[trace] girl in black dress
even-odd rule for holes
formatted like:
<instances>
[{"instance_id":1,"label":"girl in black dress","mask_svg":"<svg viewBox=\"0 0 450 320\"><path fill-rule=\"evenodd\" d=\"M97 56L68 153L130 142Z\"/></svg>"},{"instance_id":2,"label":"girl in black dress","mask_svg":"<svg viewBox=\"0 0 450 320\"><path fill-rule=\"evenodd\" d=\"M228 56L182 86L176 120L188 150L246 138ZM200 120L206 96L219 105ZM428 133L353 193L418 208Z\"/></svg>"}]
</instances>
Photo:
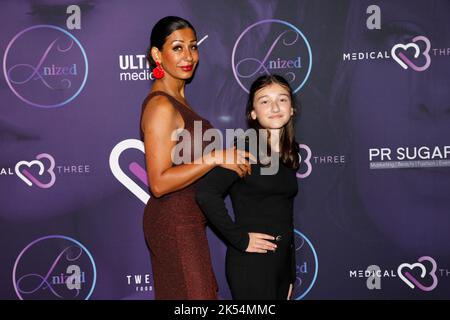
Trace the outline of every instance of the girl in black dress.
<instances>
[{"instance_id":1,"label":"girl in black dress","mask_svg":"<svg viewBox=\"0 0 450 320\"><path fill-rule=\"evenodd\" d=\"M257 140L266 143L261 145L268 148L257 148L258 144L252 141L245 146L258 152L257 162L253 164L251 175L241 178L232 171L218 167L211 171L200 183L196 196L198 203L209 220L227 240L228 244L226 259L226 272L233 299L290 299L293 285L296 279L293 216L294 199L298 190L296 172L299 165L298 144L295 140L295 130L294 126L296 110L292 90L285 79L276 75L267 75L259 78L252 85L247 106L247 115L250 127L259 133ZM227 194L231 196L235 218L234 222L228 214L224 201Z\"/></svg>"}]
</instances>

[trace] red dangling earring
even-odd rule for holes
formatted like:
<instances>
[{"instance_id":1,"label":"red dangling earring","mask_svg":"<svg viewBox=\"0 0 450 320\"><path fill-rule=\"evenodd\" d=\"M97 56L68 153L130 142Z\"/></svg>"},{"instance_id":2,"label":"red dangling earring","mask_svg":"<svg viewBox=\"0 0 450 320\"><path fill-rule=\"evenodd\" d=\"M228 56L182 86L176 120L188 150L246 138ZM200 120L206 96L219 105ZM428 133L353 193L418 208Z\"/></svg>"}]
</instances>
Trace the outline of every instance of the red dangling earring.
<instances>
[{"instance_id":1,"label":"red dangling earring","mask_svg":"<svg viewBox=\"0 0 450 320\"><path fill-rule=\"evenodd\" d=\"M162 65L158 62L156 62L156 66L157 65L153 70L152 73L155 79L160 79L164 77L165 73L161 66Z\"/></svg>"}]
</instances>

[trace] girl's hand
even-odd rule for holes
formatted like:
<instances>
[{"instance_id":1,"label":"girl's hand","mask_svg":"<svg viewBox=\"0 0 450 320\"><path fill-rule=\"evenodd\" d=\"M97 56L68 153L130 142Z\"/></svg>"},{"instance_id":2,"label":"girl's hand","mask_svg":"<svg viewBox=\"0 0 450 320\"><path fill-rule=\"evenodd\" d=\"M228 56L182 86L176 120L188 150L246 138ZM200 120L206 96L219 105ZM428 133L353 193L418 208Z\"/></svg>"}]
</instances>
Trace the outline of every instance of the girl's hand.
<instances>
[{"instance_id":1,"label":"girl's hand","mask_svg":"<svg viewBox=\"0 0 450 320\"><path fill-rule=\"evenodd\" d=\"M265 234L259 233L251 233L250 231L249 235L250 241L249 239L249 244L246 250L244 251L251 253L266 253L269 251L267 250L275 251L277 247L277 245L267 240L276 240L273 236Z\"/></svg>"}]
</instances>

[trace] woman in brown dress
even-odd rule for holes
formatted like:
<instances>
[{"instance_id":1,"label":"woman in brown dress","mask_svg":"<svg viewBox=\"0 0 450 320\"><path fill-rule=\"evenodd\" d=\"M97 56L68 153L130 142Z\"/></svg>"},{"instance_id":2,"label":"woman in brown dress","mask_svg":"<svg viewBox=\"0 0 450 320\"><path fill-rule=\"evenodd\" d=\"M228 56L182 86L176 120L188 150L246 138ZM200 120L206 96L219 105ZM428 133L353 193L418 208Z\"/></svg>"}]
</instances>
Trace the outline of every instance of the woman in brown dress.
<instances>
[{"instance_id":1,"label":"woman in brown dress","mask_svg":"<svg viewBox=\"0 0 450 320\"><path fill-rule=\"evenodd\" d=\"M241 177L250 172L250 164L244 159L249 154L235 149L219 150L206 154L200 154L200 158L196 158L194 152L194 140L203 141L202 137L194 137L194 121L202 124L202 132L212 127L210 123L198 115L185 100L185 82L192 77L199 59L195 29L188 21L178 17L169 16L159 20L152 30L150 41L149 63L153 68L153 75L156 79L150 92L142 103L141 132L144 141L147 175L152 195L145 208L143 227L146 240L150 250L156 299L217 299L217 285L212 268L206 233L206 220L195 200L196 184L201 177L218 165L237 172ZM175 163L172 154L177 142L171 139L172 133L182 129L190 133L192 149L183 151L183 163ZM224 164L226 152L232 152L236 164Z\"/></svg>"}]
</instances>

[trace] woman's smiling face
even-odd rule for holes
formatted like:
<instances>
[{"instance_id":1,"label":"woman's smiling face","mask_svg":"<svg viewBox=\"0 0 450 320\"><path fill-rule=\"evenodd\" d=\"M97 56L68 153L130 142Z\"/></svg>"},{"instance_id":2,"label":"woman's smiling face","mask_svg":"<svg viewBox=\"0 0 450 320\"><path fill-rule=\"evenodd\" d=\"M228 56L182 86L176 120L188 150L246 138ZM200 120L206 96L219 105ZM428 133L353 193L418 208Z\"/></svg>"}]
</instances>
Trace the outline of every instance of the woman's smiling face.
<instances>
[{"instance_id":1,"label":"woman's smiling face","mask_svg":"<svg viewBox=\"0 0 450 320\"><path fill-rule=\"evenodd\" d=\"M157 50L154 54L154 60L160 62L165 72L173 78L186 80L192 77L199 60L196 35L192 29L188 28L176 30L169 35L166 40L161 51Z\"/></svg>"}]
</instances>

